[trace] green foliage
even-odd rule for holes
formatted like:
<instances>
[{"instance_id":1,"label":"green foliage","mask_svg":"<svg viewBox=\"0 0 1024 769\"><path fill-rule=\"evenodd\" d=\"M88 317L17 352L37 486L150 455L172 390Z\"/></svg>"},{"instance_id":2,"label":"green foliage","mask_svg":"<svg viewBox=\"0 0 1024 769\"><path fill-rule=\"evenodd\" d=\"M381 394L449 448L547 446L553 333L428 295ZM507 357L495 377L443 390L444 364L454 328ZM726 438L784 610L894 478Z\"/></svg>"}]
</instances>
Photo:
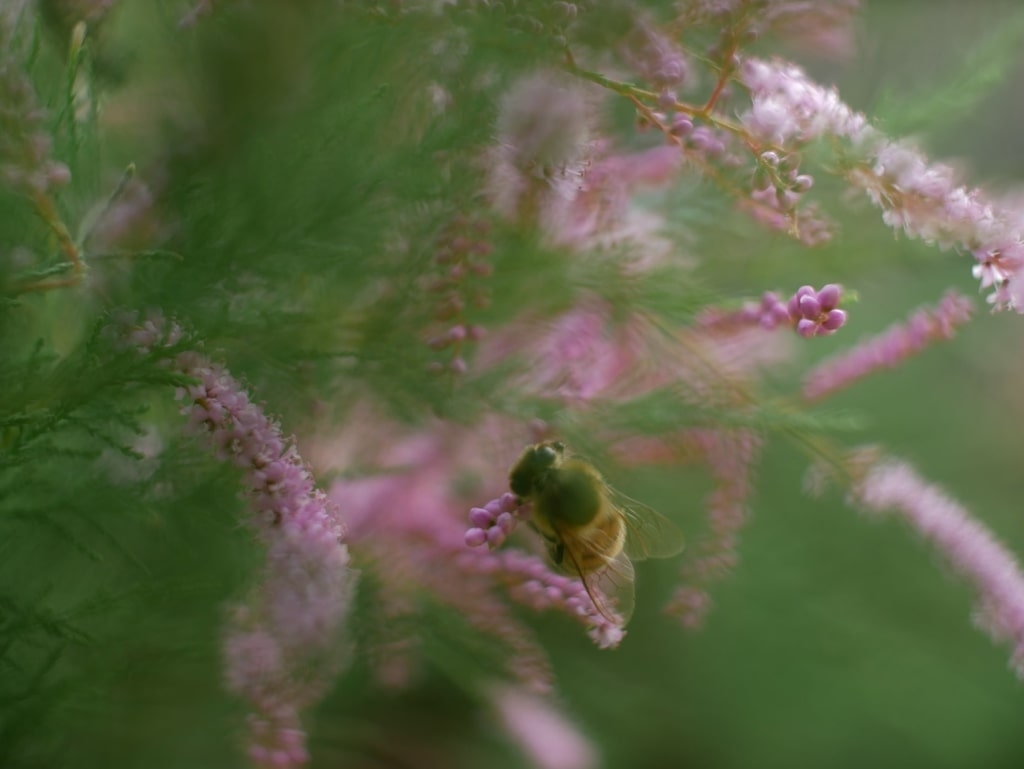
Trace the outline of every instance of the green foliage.
<instances>
[{"instance_id":1,"label":"green foliage","mask_svg":"<svg viewBox=\"0 0 1024 769\"><path fill-rule=\"evenodd\" d=\"M975 113L995 90L1004 84L1018 62L1018 54L1024 38L1024 13L1018 12L972 46L966 55L958 58L957 69L953 77L946 77L925 93L917 95L895 94L882 91L876 111L880 124L894 135L917 134L926 131L933 135L953 129L959 122Z\"/></svg>"},{"instance_id":2,"label":"green foliage","mask_svg":"<svg viewBox=\"0 0 1024 769\"><path fill-rule=\"evenodd\" d=\"M613 464L607 435L663 436L685 426L753 428L769 438L763 492L737 577L716 596L720 619L704 637L684 639L652 609L677 580L668 567L641 565L644 598L619 656L596 652L564 618L538 621L544 646L554 651L559 688L615 766L736 766L799 762L808 722L829 736L810 741L816 764L863 765L877 739L895 767L903 757L954 766L926 746L941 737L955 756L989 755L1019 729L1019 694L1003 681L1002 657L959 626L965 597L903 568L916 544L866 528L797 495L805 462L779 446L872 428L901 448L920 448L924 458L1005 514L1007 538L1024 538L1011 504L1015 444L1005 412L1015 406L1010 336L980 344L968 367L961 358L900 372L830 409L798 410L769 385L721 408L696 405L672 387L581 414L515 388L526 362L516 354L462 378L429 371L442 357L425 343L436 325L437 297L428 291L438 241L457 215L478 216L490 224L489 305L467 310L467 321L493 330L525 316L541 330L585 296L598 295L625 321L639 307L666 330L688 325L726 289L742 296L834 279L862 281L884 298L864 307L862 328L880 328L906 312L906 292L936 293L951 274L928 252L929 276L900 271L890 233L828 191L847 229L836 243L808 254L734 217L729 197L706 182L686 182L639 202L665 216L675 245L669 262L644 271L624 272L625 247L569 256L525 228L488 217L480 190L500 97L516 76L566 61L556 2L445 4L440 12L398 12L392 3L226 2L194 29L177 29L180 4L125 3L71 56L58 2L44 2L45 28L25 12L14 51L46 109L54 156L71 165L72 185L56 195L57 212L90 268L79 275L55 231L26 197L0 190L0 766L239 766L240 706L224 694L219 649L226 603L250 588L261 556L239 521L238 475L220 468L184 430L172 396L188 382L165 364L191 345L227 366L289 433L325 435L370 394L385 419L411 429L441 421L471 430L490 414L546 422L625 487L696 530L706 483L674 468L627 473ZM416 594L415 619L386 626L371 563L364 566L353 622L358 647L372 650L391 633L419 635L426 674L404 695L382 692L362 655L318 713L314 752L324 766L354 759L368 765L432 766L431 744L453 751L465 766L521 766L483 713L484 683L503 676L510 648L483 635L442 601ZM960 65L958 77L917 101L890 99L881 112L889 131L939 130L972 111L1014 63L1024 24L1018 13ZM120 310L175 318L199 341L145 353L121 349L109 333ZM631 17L624 3L595 3L581 19L577 39L614 53ZM109 245L100 220L130 197L137 182L153 194L152 218ZM938 408L956 412L956 440L920 443ZM962 726L930 723L942 700L977 705ZM622 101L601 114L610 127L631 127L636 109ZM986 447L979 474L963 469L962 442ZM911 643L920 620L951 644L931 657L931 634ZM929 406L921 396L940 380L951 389L943 406ZM409 754L389 743L396 724L408 730ZM669 3L651 3L653 18L668 14ZM865 644L872 670L856 668ZM900 685L893 705L878 693ZM690 741L668 739L683 727Z\"/></svg>"}]
</instances>

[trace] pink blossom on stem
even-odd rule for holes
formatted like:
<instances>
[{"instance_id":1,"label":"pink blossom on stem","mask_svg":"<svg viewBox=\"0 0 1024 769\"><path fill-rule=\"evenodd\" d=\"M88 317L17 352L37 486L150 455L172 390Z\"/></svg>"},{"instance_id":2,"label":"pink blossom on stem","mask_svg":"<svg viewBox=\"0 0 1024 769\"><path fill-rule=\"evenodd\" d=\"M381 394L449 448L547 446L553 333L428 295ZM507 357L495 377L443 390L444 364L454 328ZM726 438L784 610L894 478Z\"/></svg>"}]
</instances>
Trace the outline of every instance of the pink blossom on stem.
<instances>
[{"instance_id":1,"label":"pink blossom on stem","mask_svg":"<svg viewBox=\"0 0 1024 769\"><path fill-rule=\"evenodd\" d=\"M587 627L590 638L602 649L615 648L625 635L624 621L615 615L608 617L597 608L580 579L553 572L540 558L512 549L499 551L464 550L459 556L459 562L464 569L494 576L507 587L510 597L521 604L537 611L552 609L566 614Z\"/></svg>"},{"instance_id":2,"label":"pink blossom on stem","mask_svg":"<svg viewBox=\"0 0 1024 769\"><path fill-rule=\"evenodd\" d=\"M867 123L866 117L843 104L834 88L826 88L811 81L800 68L786 62L746 59L742 69L742 79L751 92L751 108L740 117L749 134L775 151L796 152L802 145L824 136L846 140L858 161L844 160L846 182L865 193L883 212L883 221L898 231L944 248L955 246L971 253L977 261L972 270L982 289L993 289L987 300L996 310L1013 309L1024 314L1024 215L1018 201L994 201L981 190L960 185L953 167L929 161L910 141L889 139Z\"/></svg>"},{"instance_id":3,"label":"pink blossom on stem","mask_svg":"<svg viewBox=\"0 0 1024 769\"><path fill-rule=\"evenodd\" d=\"M347 659L347 646L340 637L355 585L338 507L315 487L313 476L293 444L226 370L194 352L183 352L174 359L173 367L196 382L178 391L190 428L208 444L218 458L243 471L243 495L250 507L249 527L267 549L262 579L247 602L231 608L224 644L227 687L250 702L249 758L257 765L277 768L303 766L308 759L299 715L323 696ZM180 328L159 319L132 325L123 336L140 351L181 341Z\"/></svg>"},{"instance_id":4,"label":"pink blossom on stem","mask_svg":"<svg viewBox=\"0 0 1024 769\"><path fill-rule=\"evenodd\" d=\"M950 290L936 308L920 308L909 317L906 323L895 324L880 334L863 341L853 348L824 361L811 371L804 380L803 395L806 400L821 399L881 369L894 369L908 358L922 351L934 342L952 338L956 328L969 320L972 313L972 301Z\"/></svg>"},{"instance_id":5,"label":"pink blossom on stem","mask_svg":"<svg viewBox=\"0 0 1024 769\"><path fill-rule=\"evenodd\" d=\"M758 326L766 330L772 330L782 325L788 325L806 338L831 334L845 324L846 312L836 308L841 298L841 287L835 284L828 284L819 291L810 286L803 286L785 303L774 291L763 294L760 303L748 302L737 312L723 312L714 308L703 311L697 320L700 327L710 330L737 329L746 326Z\"/></svg>"},{"instance_id":6,"label":"pink blossom on stem","mask_svg":"<svg viewBox=\"0 0 1024 769\"><path fill-rule=\"evenodd\" d=\"M952 567L974 587L978 594L975 623L995 640L1008 642L1014 647L1010 665L1020 678L1024 678L1024 576L1014 558L983 524L972 518L970 513L938 487L927 483L906 463L885 459L873 464L851 493L852 501L870 513L881 514L888 511L901 516L947 557Z\"/></svg>"},{"instance_id":7,"label":"pink blossom on stem","mask_svg":"<svg viewBox=\"0 0 1024 769\"><path fill-rule=\"evenodd\" d=\"M740 118L754 136L773 147L791 148L826 135L861 141L876 135L863 114L853 110L842 102L835 88L827 88L812 82L798 66L776 59L769 61L749 58L744 61L740 72L741 80L751 91L751 108Z\"/></svg>"},{"instance_id":8,"label":"pink blossom on stem","mask_svg":"<svg viewBox=\"0 0 1024 769\"><path fill-rule=\"evenodd\" d=\"M832 334L844 325L846 320L846 312L837 308L841 295L841 287L835 284L828 284L818 292L811 286L802 286L786 305L791 319L796 320L796 332L805 338Z\"/></svg>"},{"instance_id":9,"label":"pink blossom on stem","mask_svg":"<svg viewBox=\"0 0 1024 769\"><path fill-rule=\"evenodd\" d=\"M791 205L784 207L783 202L793 192L787 189L781 197L776 187L769 186L762 189L754 190L749 198L741 199L736 202L738 208L756 221L770 229L786 233L794 237L802 244L811 247L827 243L832 239L836 224L823 213L817 204L811 203L795 207L797 200L793 200Z\"/></svg>"},{"instance_id":10,"label":"pink blossom on stem","mask_svg":"<svg viewBox=\"0 0 1024 769\"><path fill-rule=\"evenodd\" d=\"M746 326L757 326L771 331L782 324L791 325L789 313L785 302L774 292L765 292L759 302L747 301L739 311L728 312L712 307L701 312L697 319L697 323L701 328L719 330L740 328Z\"/></svg>"}]
</instances>

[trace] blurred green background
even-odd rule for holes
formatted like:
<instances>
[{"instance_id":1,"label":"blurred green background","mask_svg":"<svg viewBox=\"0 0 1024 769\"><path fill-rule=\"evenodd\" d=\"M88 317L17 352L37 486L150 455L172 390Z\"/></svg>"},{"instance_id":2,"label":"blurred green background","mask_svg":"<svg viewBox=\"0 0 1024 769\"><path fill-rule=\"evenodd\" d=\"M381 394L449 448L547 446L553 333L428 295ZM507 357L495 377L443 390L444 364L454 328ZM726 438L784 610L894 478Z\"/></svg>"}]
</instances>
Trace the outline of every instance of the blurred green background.
<instances>
[{"instance_id":1,"label":"blurred green background","mask_svg":"<svg viewBox=\"0 0 1024 769\"><path fill-rule=\"evenodd\" d=\"M753 517L742 533L739 568L713 591L715 606L703 631L689 634L658 612L677 582L677 563L638 566L638 608L621 649L602 653L564 617L531 617L553 658L560 702L601 751L605 767L743 769L782 767L1018 767L1024 765L1024 687L1007 668L1009 651L970 626L971 592L912 531L895 521L871 522L845 506L839 491L812 500L800 490L808 458L780 438L771 438L759 470ZM168 173L167 210L181 216L174 244L203 267L154 272L110 289L156 302L168 293L233 368L258 384L260 396L295 429L307 424L317 370L296 380L285 361L297 327L278 327L256 344L240 323L220 333L223 309L203 282L240 253L307 302L302 276L290 274L293 258L335 286L385 239L389 211L359 208L366 190L351 179L387 178L408 200L431 195L430 154L386 155L414 126L367 122L362 112L405 98L401 79L429 44L431 29L396 54L374 24L313 28L306 15L325 11L303 2L268 26L231 28L244 14L213 15L195 31L176 31L177 5L125 4L102 33L111 99L101 166L107 170L159 155ZM80 502L54 525L70 526L95 549L83 552L32 521L9 519L0 544L0 578L21 600L1 607L10 665L17 665L17 646L48 650L38 671L19 667L5 694L0 766L243 766L237 744L244 708L222 693L217 643L224 601L244 590L260 557L236 522L240 506L225 475L177 442L166 447L160 472L178 483L173 501L155 495L139 511L129 488L119 500L108 484L87 474L58 479ZM957 158L971 180L997 190L1015 187L1024 173L1023 15L1017 2L889 2L867 2L857 22L858 53L846 62L793 53L818 79L836 83L845 100L897 133L915 133L932 158ZM842 440L879 442L959 499L1015 553L1024 554L1022 451L1024 317L987 314L980 296L978 316L955 340L836 396L827 408L859 416L865 429ZM700 278L726 295L756 296L764 289L839 281L860 295L841 334L800 348L807 363L891 324L952 286L973 292L968 258L895 237L868 205L833 195L823 202L842 227L833 244L812 251L732 222L703 227L699 213L679 212L695 231ZM381 693L358 659L311 720L313 766L404 767L518 767L527 765L482 703L438 664L413 692ZM638 471L622 488L679 521L686 531L700 530L705 482ZM294 82L337 101L286 120ZM490 106L483 105L475 136L429 137L439 145L488 137ZM191 147L180 114L203 115L202 147ZM91 530L93 520L116 521L117 546ZM342 144L303 148L302 126ZM58 316L61 302L50 295L29 306L41 315ZM311 297L319 311L345 298L329 294ZM286 224L331 246L295 241ZM18 630L35 622L48 629L40 638ZM109 173L95 172L96 189L109 188ZM301 338L318 335L296 315ZM265 333L254 311L250 329Z\"/></svg>"}]
</instances>

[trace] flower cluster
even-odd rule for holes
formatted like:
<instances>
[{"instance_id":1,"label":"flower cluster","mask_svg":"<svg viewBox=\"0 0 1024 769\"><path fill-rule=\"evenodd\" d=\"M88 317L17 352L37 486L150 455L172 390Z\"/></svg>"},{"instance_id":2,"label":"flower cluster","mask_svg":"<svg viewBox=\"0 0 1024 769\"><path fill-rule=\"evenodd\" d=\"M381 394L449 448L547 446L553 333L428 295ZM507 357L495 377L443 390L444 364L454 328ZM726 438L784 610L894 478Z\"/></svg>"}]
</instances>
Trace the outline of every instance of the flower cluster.
<instances>
[{"instance_id":1,"label":"flower cluster","mask_svg":"<svg viewBox=\"0 0 1024 769\"><path fill-rule=\"evenodd\" d=\"M971 253L976 262L972 270L982 289L993 289L987 300L997 309L1013 309L1024 312L1018 275L1024 265L1024 223L1016 209L989 198L983 191L959 184L952 166L931 162L909 141L890 139L869 124L865 116L842 103L835 89L825 88L811 81L799 67L783 62L748 59L743 66L743 81L751 93L751 108L742 116L743 124L752 136L770 146L792 150L826 135L846 140L854 159L847 162L845 177L849 185L866 193L873 203L882 209L884 222L911 237L946 248L954 245Z\"/></svg>"},{"instance_id":2,"label":"flower cluster","mask_svg":"<svg viewBox=\"0 0 1024 769\"><path fill-rule=\"evenodd\" d=\"M497 570L507 584L511 584L510 595L521 603L536 610L555 608L583 621L590 629L590 635L600 648L616 647L624 634L621 621L613 622L594 605L592 598L581 581L551 572L543 562L531 556L510 550L495 554L495 560L464 558L466 563L488 572ZM518 521L528 519L531 506L522 504L514 494L506 493L481 507L473 507L469 514L471 526L465 533L465 543L470 547L478 547L486 543L491 550L500 546L514 529Z\"/></svg>"},{"instance_id":3,"label":"flower cluster","mask_svg":"<svg viewBox=\"0 0 1024 769\"><path fill-rule=\"evenodd\" d=\"M772 330L783 325L793 328L800 336L807 338L832 334L846 323L846 312L838 308L842 291L841 287L835 284L828 284L816 291L812 286L803 286L785 302L774 292L765 292L759 302L746 302L739 311L729 313L713 308L703 311L698 319L702 329L719 330L749 326L758 326L767 330Z\"/></svg>"},{"instance_id":4,"label":"flower cluster","mask_svg":"<svg viewBox=\"0 0 1024 769\"><path fill-rule=\"evenodd\" d=\"M874 515L890 511L901 516L946 556L954 569L974 586L978 593L979 602L975 616L975 622L995 640L1009 642L1013 647L1011 665L1019 677L1024 679L1024 575L1015 559L995 537L965 509L939 488L924 482L907 463L885 459L872 463L852 491L852 501Z\"/></svg>"},{"instance_id":5,"label":"flower cluster","mask_svg":"<svg viewBox=\"0 0 1024 769\"><path fill-rule=\"evenodd\" d=\"M251 703L249 756L258 766L287 767L304 765L308 759L300 718L301 712L321 698L346 660L346 647L341 637L355 584L338 507L314 486L313 476L293 444L249 397L244 388L223 369L195 352L182 352L173 359L174 369L196 381L177 392L191 431L202 438L220 459L243 471L243 495L250 507L249 526L267 550L262 581L248 601L232 608L224 644L227 686ZM176 345L183 341L179 325L158 319L131 324L123 333L127 344L144 353L157 347Z\"/></svg>"},{"instance_id":6,"label":"flower cluster","mask_svg":"<svg viewBox=\"0 0 1024 769\"><path fill-rule=\"evenodd\" d=\"M580 579L552 572L542 560L534 556L510 549L491 553L469 550L460 559L465 569L494 575L508 587L510 597L537 612L552 609L562 612L585 625L591 638L600 649L615 648L625 635L624 621L605 606L598 608L586 587Z\"/></svg>"},{"instance_id":7,"label":"flower cluster","mask_svg":"<svg viewBox=\"0 0 1024 769\"><path fill-rule=\"evenodd\" d=\"M529 506L522 504L514 494L507 492L500 497L487 503L484 507L473 507L469 514L471 526L466 532L465 539L467 545L473 547L480 546L486 543L491 548L499 547L516 527L517 521L528 518L530 513Z\"/></svg>"}]
</instances>

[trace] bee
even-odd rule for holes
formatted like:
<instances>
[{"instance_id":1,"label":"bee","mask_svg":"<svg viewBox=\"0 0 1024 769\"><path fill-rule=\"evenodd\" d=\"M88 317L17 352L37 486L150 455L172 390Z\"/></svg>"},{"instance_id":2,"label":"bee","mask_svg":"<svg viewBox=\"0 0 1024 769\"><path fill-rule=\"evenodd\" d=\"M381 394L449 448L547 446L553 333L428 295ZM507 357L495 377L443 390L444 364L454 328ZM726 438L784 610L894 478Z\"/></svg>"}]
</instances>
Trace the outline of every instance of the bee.
<instances>
[{"instance_id":1,"label":"bee","mask_svg":"<svg viewBox=\"0 0 1024 769\"><path fill-rule=\"evenodd\" d=\"M683 535L675 525L659 513L613 489L590 462L570 452L562 442L550 441L528 446L509 472L510 490L522 500L532 502L532 527L544 538L551 561L562 570L579 576L589 596L600 613L614 622L613 611L625 622L631 616L634 600L634 572L632 561L673 556L683 549Z\"/></svg>"}]
</instances>

